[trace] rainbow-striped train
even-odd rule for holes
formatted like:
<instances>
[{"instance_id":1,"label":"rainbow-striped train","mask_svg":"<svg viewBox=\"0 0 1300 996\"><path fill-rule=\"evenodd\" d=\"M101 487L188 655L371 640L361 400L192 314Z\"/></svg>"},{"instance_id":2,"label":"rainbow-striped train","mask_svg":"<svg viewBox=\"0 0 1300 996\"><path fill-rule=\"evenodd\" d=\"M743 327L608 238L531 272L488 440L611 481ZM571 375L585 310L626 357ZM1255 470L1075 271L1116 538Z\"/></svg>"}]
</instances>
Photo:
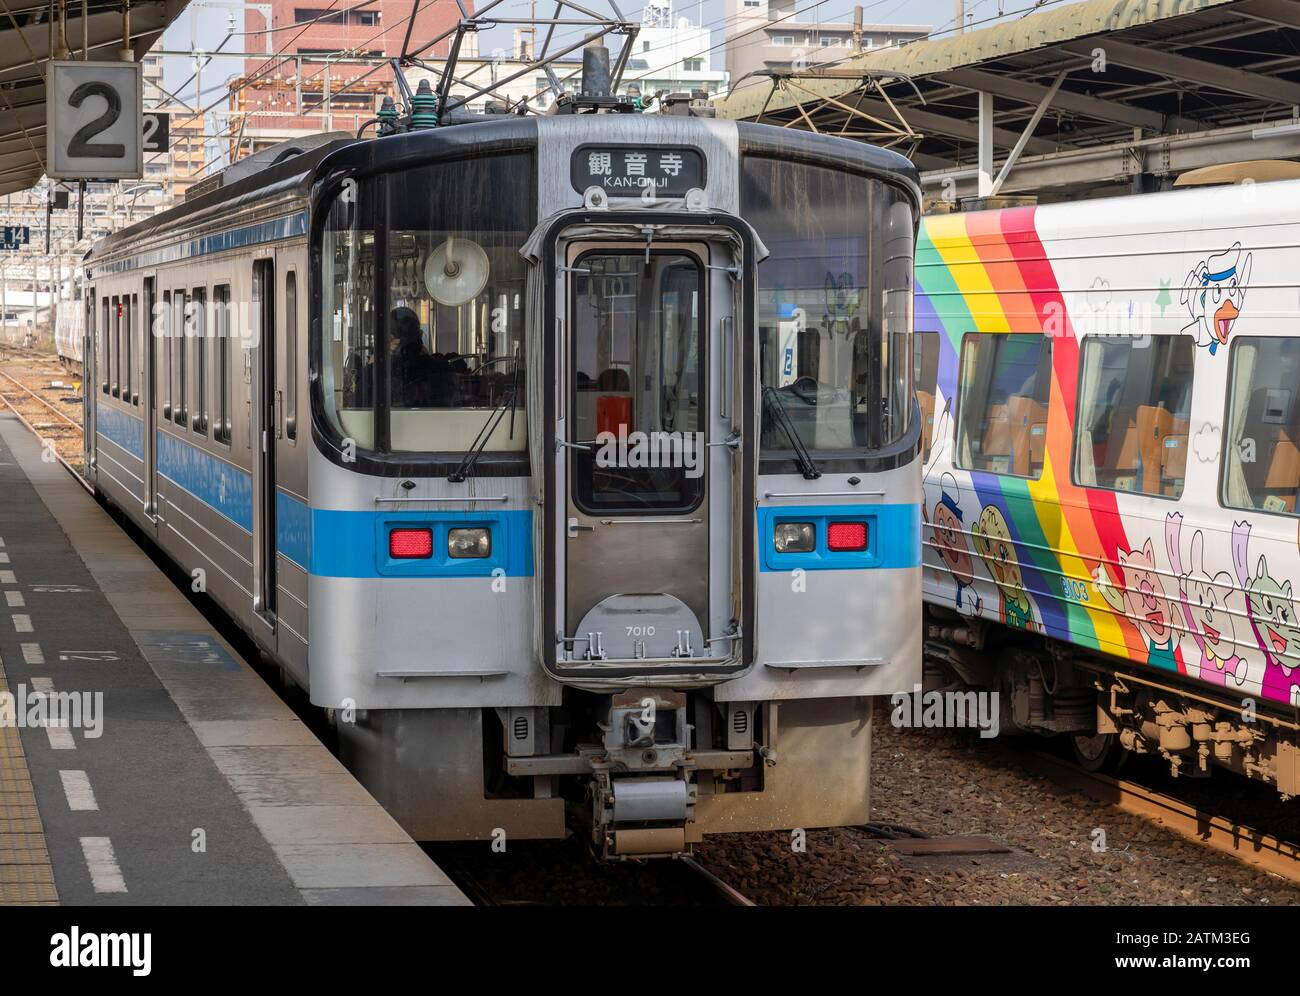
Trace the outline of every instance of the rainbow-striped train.
<instances>
[{"instance_id":1,"label":"rainbow-striped train","mask_svg":"<svg viewBox=\"0 0 1300 996\"><path fill-rule=\"evenodd\" d=\"M1177 774L1206 775L1215 763L1275 784L1284 796L1300 795L1300 629L1294 585L1300 582L1297 494L1300 489L1300 328L1296 262L1300 237L1300 181L1181 190L1146 196L928 217L919 236L916 263L916 378L924 425L927 682L996 689L1003 696L1003 728L1070 734L1081 762L1098 768L1123 759L1125 750L1162 754Z\"/></svg>"}]
</instances>

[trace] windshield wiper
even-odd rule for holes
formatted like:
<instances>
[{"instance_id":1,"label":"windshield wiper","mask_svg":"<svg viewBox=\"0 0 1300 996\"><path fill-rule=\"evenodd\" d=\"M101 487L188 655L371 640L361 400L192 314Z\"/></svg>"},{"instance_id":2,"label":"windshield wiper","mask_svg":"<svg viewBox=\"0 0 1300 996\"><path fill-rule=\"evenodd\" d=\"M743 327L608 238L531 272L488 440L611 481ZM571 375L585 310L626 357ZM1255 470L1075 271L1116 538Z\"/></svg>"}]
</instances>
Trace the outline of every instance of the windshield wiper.
<instances>
[{"instance_id":1,"label":"windshield wiper","mask_svg":"<svg viewBox=\"0 0 1300 996\"><path fill-rule=\"evenodd\" d=\"M767 384L763 389L763 396L769 412L773 414L774 420L782 429L789 440L794 451L796 463L805 479L814 481L823 475L815 463L775 388Z\"/></svg>"},{"instance_id":2,"label":"windshield wiper","mask_svg":"<svg viewBox=\"0 0 1300 996\"><path fill-rule=\"evenodd\" d=\"M506 414L510 413L510 431L513 436L514 428L514 415L518 394L520 365L518 361L518 350L516 346L514 361L514 373L511 385L503 397L502 401L485 422L457 468L446 479L452 483L463 483L472 473L491 436Z\"/></svg>"}]
</instances>

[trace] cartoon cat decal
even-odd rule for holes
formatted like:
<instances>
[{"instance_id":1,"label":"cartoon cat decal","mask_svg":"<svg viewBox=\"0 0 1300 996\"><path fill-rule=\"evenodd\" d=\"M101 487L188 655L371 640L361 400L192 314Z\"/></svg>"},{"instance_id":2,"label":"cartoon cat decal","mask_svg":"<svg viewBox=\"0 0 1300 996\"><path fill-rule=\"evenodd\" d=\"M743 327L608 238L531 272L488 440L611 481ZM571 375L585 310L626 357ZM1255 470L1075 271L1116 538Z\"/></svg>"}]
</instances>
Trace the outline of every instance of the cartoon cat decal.
<instances>
[{"instance_id":1,"label":"cartoon cat decal","mask_svg":"<svg viewBox=\"0 0 1300 996\"><path fill-rule=\"evenodd\" d=\"M1261 554L1257 561L1254 576L1250 573L1248 548L1251 526L1247 521L1234 522L1232 534L1233 560L1239 583L1245 592L1246 616L1255 642L1263 654L1265 666L1262 682L1264 686L1284 692L1290 701L1297 702L1300 679L1300 626L1297 621L1290 580L1280 583L1271 576L1265 556Z\"/></svg>"},{"instance_id":2,"label":"cartoon cat decal","mask_svg":"<svg viewBox=\"0 0 1300 996\"><path fill-rule=\"evenodd\" d=\"M1143 636L1148 648L1148 664L1161 669L1178 671L1176 652L1178 638L1173 626L1173 611L1155 564L1153 542L1148 538L1140 550L1118 551L1116 563L1121 582L1118 590L1110 584L1104 564L1096 575L1100 592L1114 611L1127 616Z\"/></svg>"},{"instance_id":3,"label":"cartoon cat decal","mask_svg":"<svg viewBox=\"0 0 1300 996\"><path fill-rule=\"evenodd\" d=\"M1246 617L1244 596L1228 572L1220 571L1212 576L1204 566L1203 533L1198 529L1193 533L1190 550L1190 563L1184 568L1181 553L1181 532L1183 520L1181 513L1169 513L1166 518L1166 543L1171 567L1177 577L1179 605L1186 628L1200 652L1199 660L1193 661L1189 655L1184 658L1188 675L1223 686L1230 683L1253 694L1259 693L1264 667L1251 635L1246 631Z\"/></svg>"}]
</instances>

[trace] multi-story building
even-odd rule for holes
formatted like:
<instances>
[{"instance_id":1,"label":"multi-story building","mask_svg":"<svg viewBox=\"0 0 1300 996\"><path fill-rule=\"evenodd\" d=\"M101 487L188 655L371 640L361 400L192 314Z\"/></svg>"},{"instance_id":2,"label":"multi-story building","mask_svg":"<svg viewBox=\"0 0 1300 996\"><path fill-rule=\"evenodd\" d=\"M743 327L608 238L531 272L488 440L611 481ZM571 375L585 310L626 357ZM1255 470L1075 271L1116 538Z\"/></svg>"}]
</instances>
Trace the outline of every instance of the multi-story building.
<instances>
[{"instance_id":1,"label":"multi-story building","mask_svg":"<svg viewBox=\"0 0 1300 996\"><path fill-rule=\"evenodd\" d=\"M796 19L796 0L726 0L726 66L733 88L748 74L761 70L788 70L792 68L811 68L837 62L860 53L901 44L924 37L932 31L929 25L881 24L862 23L862 7L855 8L855 21L836 22Z\"/></svg>"},{"instance_id":2,"label":"multi-story building","mask_svg":"<svg viewBox=\"0 0 1300 996\"><path fill-rule=\"evenodd\" d=\"M231 80L230 117L231 159L239 158L273 144L309 133L355 129L373 116L384 95L395 95L393 75L384 62L401 54L413 8L411 0L376 0L359 8L350 0L269 0L270 14L251 7L245 9L245 37L255 40L270 30L274 56L246 60L244 74ZM457 5L426 2L419 6L409 38L413 50L452 27L461 18ZM422 58L437 59L448 55L449 39L422 53ZM471 32L462 48L462 54L476 55L475 38ZM473 0L461 0L465 9L472 12Z\"/></svg>"}]
</instances>

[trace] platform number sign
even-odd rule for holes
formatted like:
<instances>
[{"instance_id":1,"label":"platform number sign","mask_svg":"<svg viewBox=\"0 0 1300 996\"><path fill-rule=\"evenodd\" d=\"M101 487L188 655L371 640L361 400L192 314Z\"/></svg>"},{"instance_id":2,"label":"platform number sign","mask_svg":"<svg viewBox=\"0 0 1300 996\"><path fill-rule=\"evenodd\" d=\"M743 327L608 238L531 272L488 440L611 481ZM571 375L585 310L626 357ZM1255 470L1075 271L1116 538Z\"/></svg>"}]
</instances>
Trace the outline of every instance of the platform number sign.
<instances>
[{"instance_id":1,"label":"platform number sign","mask_svg":"<svg viewBox=\"0 0 1300 996\"><path fill-rule=\"evenodd\" d=\"M146 154L153 153L166 152L170 146L170 114L165 112L156 112L146 111L143 115L143 150Z\"/></svg>"},{"instance_id":2,"label":"platform number sign","mask_svg":"<svg viewBox=\"0 0 1300 996\"><path fill-rule=\"evenodd\" d=\"M47 138L46 175L59 179L113 179L136 178L143 176L142 67L138 62L115 62L50 61L47 82Z\"/></svg>"}]
</instances>

